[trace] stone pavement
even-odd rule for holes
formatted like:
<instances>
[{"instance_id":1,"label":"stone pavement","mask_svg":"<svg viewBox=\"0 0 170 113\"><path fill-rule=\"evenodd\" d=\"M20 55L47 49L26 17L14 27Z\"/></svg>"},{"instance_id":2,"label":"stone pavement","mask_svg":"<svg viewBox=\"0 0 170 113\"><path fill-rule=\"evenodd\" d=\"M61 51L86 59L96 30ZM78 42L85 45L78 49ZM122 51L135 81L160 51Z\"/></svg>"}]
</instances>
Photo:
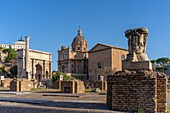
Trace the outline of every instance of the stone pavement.
<instances>
[{"instance_id":1,"label":"stone pavement","mask_svg":"<svg viewBox=\"0 0 170 113\"><path fill-rule=\"evenodd\" d=\"M82 98L76 97L67 97L60 95L62 96L43 96L42 97L43 93L32 93L34 94L16 95L5 94L0 94L0 113L126 113L124 112L113 111L107 108L105 97L107 97L103 95L99 95L95 93L85 94L84 95ZM170 106L170 99L166 101L169 103Z\"/></svg>"},{"instance_id":2,"label":"stone pavement","mask_svg":"<svg viewBox=\"0 0 170 113\"><path fill-rule=\"evenodd\" d=\"M0 97L0 101L10 102L23 103L28 103L35 104L39 104L47 102L49 102L49 100L39 100L33 99L23 98L19 98L7 97L3 98L5 97Z\"/></svg>"},{"instance_id":3,"label":"stone pavement","mask_svg":"<svg viewBox=\"0 0 170 113\"><path fill-rule=\"evenodd\" d=\"M21 95L28 94L32 94L32 92L20 92L8 91L2 91L4 92L0 92L0 94L4 94L15 95Z\"/></svg>"},{"instance_id":4,"label":"stone pavement","mask_svg":"<svg viewBox=\"0 0 170 113\"><path fill-rule=\"evenodd\" d=\"M77 94L63 93L44 93L41 95L46 96L56 96L69 97L78 97L87 96L84 94Z\"/></svg>"}]
</instances>

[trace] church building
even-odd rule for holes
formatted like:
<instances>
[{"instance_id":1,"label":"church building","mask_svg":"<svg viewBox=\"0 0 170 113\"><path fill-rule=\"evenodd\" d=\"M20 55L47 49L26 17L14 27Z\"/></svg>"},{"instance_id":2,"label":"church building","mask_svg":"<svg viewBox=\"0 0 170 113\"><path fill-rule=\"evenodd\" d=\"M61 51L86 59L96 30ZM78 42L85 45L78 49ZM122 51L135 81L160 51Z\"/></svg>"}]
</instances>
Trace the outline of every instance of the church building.
<instances>
[{"instance_id":1,"label":"church building","mask_svg":"<svg viewBox=\"0 0 170 113\"><path fill-rule=\"evenodd\" d=\"M88 78L88 44L85 38L82 34L82 31L79 27L77 35L73 40L72 43L72 48L64 46L61 46L61 49L58 50L58 70L69 75L79 78Z\"/></svg>"}]
</instances>

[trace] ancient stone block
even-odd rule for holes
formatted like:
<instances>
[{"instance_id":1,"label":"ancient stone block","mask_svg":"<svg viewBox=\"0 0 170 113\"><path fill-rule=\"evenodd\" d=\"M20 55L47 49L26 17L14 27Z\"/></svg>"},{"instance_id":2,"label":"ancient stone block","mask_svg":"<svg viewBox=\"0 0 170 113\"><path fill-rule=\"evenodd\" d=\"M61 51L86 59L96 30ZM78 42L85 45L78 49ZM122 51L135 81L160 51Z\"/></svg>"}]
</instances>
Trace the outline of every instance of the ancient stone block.
<instances>
[{"instance_id":1,"label":"ancient stone block","mask_svg":"<svg viewBox=\"0 0 170 113\"><path fill-rule=\"evenodd\" d=\"M10 91L17 91L18 92L29 91L34 87L33 82L28 80L28 79L21 78L19 79L13 79L10 83Z\"/></svg>"}]
</instances>

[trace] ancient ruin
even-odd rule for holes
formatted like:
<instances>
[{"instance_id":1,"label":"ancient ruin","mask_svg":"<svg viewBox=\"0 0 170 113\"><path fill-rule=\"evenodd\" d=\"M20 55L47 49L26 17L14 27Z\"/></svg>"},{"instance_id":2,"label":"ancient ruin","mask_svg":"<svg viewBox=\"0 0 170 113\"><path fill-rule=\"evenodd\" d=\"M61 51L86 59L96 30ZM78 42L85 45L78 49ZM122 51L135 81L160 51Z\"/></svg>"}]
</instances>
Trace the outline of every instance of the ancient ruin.
<instances>
[{"instance_id":1,"label":"ancient ruin","mask_svg":"<svg viewBox=\"0 0 170 113\"><path fill-rule=\"evenodd\" d=\"M22 78L18 78L20 79L13 79L10 83L10 91L14 91L19 92L30 91L33 87L34 89L34 83L33 82L28 80L29 79Z\"/></svg>"},{"instance_id":2,"label":"ancient ruin","mask_svg":"<svg viewBox=\"0 0 170 113\"><path fill-rule=\"evenodd\" d=\"M25 49L18 50L17 52L18 56L17 57L18 69L18 73L17 78L25 78L29 80L32 80L36 81L38 85L41 85L42 82L47 81L48 83L49 79L51 82L51 78L52 62L52 55L51 53L39 51L30 49L29 47L29 43L30 37L25 36L27 37L25 37L26 42Z\"/></svg>"},{"instance_id":3,"label":"ancient ruin","mask_svg":"<svg viewBox=\"0 0 170 113\"><path fill-rule=\"evenodd\" d=\"M141 111L147 113L166 113L167 108L167 104L166 100L167 96L167 78L165 74L163 73L152 72L152 67L146 53L146 42L148 34L148 32L147 28L138 28L134 29L126 30L125 35L128 39L128 50L129 52L127 58L122 62L123 64L123 70L117 72L113 75L107 77L107 106L113 110L123 111L134 112Z\"/></svg>"},{"instance_id":4,"label":"ancient ruin","mask_svg":"<svg viewBox=\"0 0 170 113\"><path fill-rule=\"evenodd\" d=\"M128 50L129 52L127 56L126 60L123 61L123 65L122 65L123 70L135 70L142 69L147 70L152 69L152 65L149 61L148 57L146 53L146 44L148 33L148 32L147 28L138 28L136 29L130 29L125 32L125 35L128 39Z\"/></svg>"},{"instance_id":5,"label":"ancient ruin","mask_svg":"<svg viewBox=\"0 0 170 113\"><path fill-rule=\"evenodd\" d=\"M56 82L55 80L54 87L54 88L59 89L60 89L62 93L73 93L71 94L78 93L84 93L85 91L85 86L83 81L77 80L71 80L65 81L61 80L57 80Z\"/></svg>"}]
</instances>

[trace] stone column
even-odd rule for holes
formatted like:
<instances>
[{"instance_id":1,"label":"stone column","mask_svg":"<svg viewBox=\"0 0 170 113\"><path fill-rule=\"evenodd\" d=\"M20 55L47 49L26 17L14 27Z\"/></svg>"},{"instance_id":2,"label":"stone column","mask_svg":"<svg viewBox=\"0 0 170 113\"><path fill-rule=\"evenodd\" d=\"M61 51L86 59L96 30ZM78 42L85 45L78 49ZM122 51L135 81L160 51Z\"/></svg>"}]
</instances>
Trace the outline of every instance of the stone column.
<instances>
[{"instance_id":1,"label":"stone column","mask_svg":"<svg viewBox=\"0 0 170 113\"><path fill-rule=\"evenodd\" d=\"M43 62L43 78L46 78L45 67L45 63L46 63L44 59Z\"/></svg>"},{"instance_id":2,"label":"stone column","mask_svg":"<svg viewBox=\"0 0 170 113\"><path fill-rule=\"evenodd\" d=\"M29 69L28 70L29 66L29 43L30 37L29 36L25 36L26 43L25 48L25 66L26 74L26 78L30 80Z\"/></svg>"},{"instance_id":3,"label":"stone column","mask_svg":"<svg viewBox=\"0 0 170 113\"><path fill-rule=\"evenodd\" d=\"M32 79L36 80L35 79L35 72L36 74L35 65L35 59L32 59Z\"/></svg>"},{"instance_id":4,"label":"stone column","mask_svg":"<svg viewBox=\"0 0 170 113\"><path fill-rule=\"evenodd\" d=\"M52 69L52 54L50 54L49 57L49 74L48 72L49 76L48 74L49 78L52 78L52 71L51 73Z\"/></svg>"},{"instance_id":5,"label":"stone column","mask_svg":"<svg viewBox=\"0 0 170 113\"><path fill-rule=\"evenodd\" d=\"M71 63L72 62L68 61L68 73L72 73L71 70L72 66L71 68Z\"/></svg>"},{"instance_id":6,"label":"stone column","mask_svg":"<svg viewBox=\"0 0 170 113\"><path fill-rule=\"evenodd\" d=\"M52 64L50 60L49 65L49 75L50 77L48 78L52 78L52 72L51 71L52 67L51 63Z\"/></svg>"}]
</instances>

